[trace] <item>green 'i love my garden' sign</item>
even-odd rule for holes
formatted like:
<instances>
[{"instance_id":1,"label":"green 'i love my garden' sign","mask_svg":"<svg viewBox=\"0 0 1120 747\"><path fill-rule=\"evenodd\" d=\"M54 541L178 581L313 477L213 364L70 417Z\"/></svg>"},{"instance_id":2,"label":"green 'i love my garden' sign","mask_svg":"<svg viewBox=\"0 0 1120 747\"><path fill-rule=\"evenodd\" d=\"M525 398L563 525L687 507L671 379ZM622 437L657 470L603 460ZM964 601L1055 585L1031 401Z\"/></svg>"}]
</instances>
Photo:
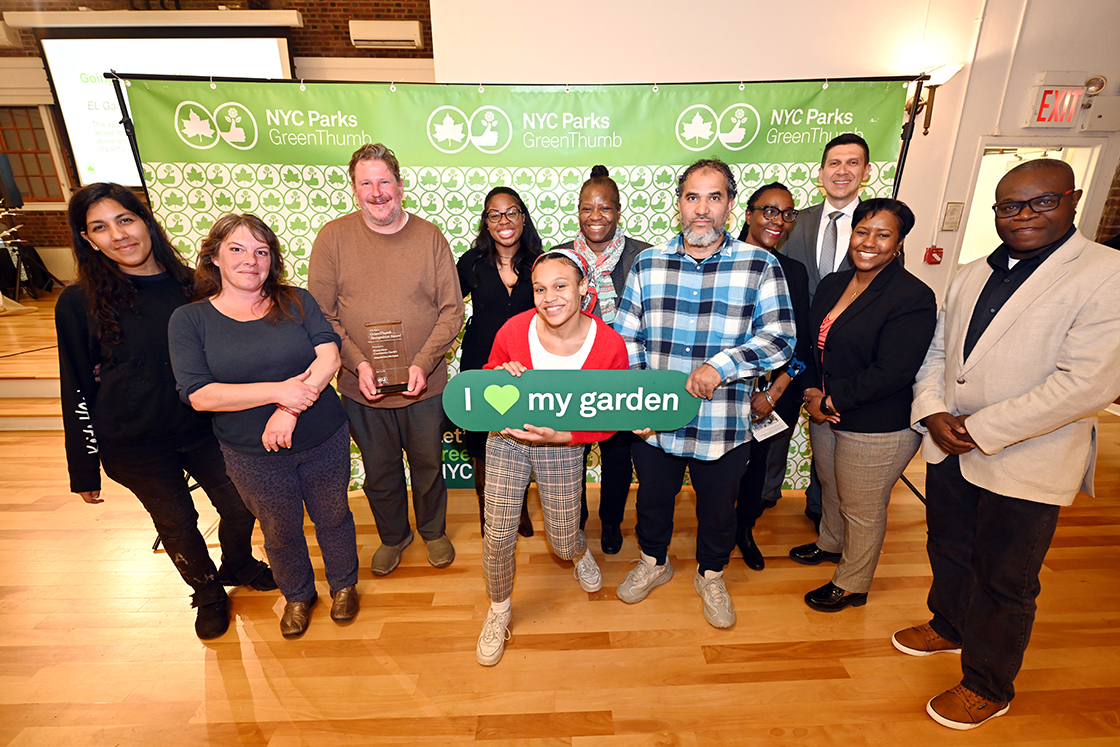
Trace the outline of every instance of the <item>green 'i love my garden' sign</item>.
<instances>
[{"instance_id":1,"label":"green 'i love my garden' sign","mask_svg":"<svg viewBox=\"0 0 1120 747\"><path fill-rule=\"evenodd\" d=\"M450 380L443 394L443 407L449 419L461 428L473 431L497 431L507 427L522 428L525 424L569 431L614 431L650 428L655 431L674 431L688 424L698 415L700 401L685 390L686 374L675 371L632 370L581 370L575 371L529 370L517 378L503 370L476 370L459 373Z\"/></svg>"}]
</instances>

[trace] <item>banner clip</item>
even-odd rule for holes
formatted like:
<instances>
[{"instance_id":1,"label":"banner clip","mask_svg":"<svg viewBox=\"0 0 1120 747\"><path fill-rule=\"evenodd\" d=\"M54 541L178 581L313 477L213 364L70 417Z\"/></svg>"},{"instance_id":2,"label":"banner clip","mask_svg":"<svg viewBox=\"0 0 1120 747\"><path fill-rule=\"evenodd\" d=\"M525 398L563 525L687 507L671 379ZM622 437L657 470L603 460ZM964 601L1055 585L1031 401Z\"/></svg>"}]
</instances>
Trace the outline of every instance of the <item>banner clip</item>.
<instances>
[{"instance_id":1,"label":"banner clip","mask_svg":"<svg viewBox=\"0 0 1120 747\"><path fill-rule=\"evenodd\" d=\"M481 83L478 88L478 92L481 94L482 92L483 94L485 90L483 85Z\"/></svg>"},{"instance_id":2,"label":"banner clip","mask_svg":"<svg viewBox=\"0 0 1120 747\"><path fill-rule=\"evenodd\" d=\"M301 91L306 91L306 88L304 83L304 79L300 79L300 85L299 87Z\"/></svg>"},{"instance_id":3,"label":"banner clip","mask_svg":"<svg viewBox=\"0 0 1120 747\"><path fill-rule=\"evenodd\" d=\"M395 82L391 82L389 88L390 92L396 92Z\"/></svg>"},{"instance_id":4,"label":"banner clip","mask_svg":"<svg viewBox=\"0 0 1120 747\"><path fill-rule=\"evenodd\" d=\"M217 86L216 85L213 81L213 76L211 76L210 79L209 88L210 86L211 90L216 90Z\"/></svg>"},{"instance_id":5,"label":"banner clip","mask_svg":"<svg viewBox=\"0 0 1120 747\"><path fill-rule=\"evenodd\" d=\"M656 94L659 90L659 88L657 84L655 83L652 88L652 91Z\"/></svg>"}]
</instances>

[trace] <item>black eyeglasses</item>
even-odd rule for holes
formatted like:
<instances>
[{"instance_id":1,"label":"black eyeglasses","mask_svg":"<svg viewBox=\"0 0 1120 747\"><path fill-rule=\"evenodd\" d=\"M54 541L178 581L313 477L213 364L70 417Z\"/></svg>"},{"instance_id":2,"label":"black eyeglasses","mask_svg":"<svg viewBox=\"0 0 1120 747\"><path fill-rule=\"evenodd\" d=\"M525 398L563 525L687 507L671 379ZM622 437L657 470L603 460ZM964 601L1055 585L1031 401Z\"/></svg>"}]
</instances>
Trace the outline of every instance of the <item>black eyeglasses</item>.
<instances>
[{"instance_id":1,"label":"black eyeglasses","mask_svg":"<svg viewBox=\"0 0 1120 747\"><path fill-rule=\"evenodd\" d=\"M484 216L487 222L491 224L499 224L504 216L510 223L515 222L525 213L516 207L512 207L503 212L496 210L490 210L486 212Z\"/></svg>"},{"instance_id":2,"label":"black eyeglasses","mask_svg":"<svg viewBox=\"0 0 1120 747\"><path fill-rule=\"evenodd\" d=\"M792 208L784 210L781 210L775 206L756 206L749 209L760 211L767 220L771 220L781 214L785 222L790 223L795 222L799 214L798 210Z\"/></svg>"},{"instance_id":3,"label":"black eyeglasses","mask_svg":"<svg viewBox=\"0 0 1120 747\"><path fill-rule=\"evenodd\" d=\"M997 218L1009 218L1019 215L1024 207L1028 205L1034 213L1042 213L1054 210L1058 207L1062 199L1075 191L1073 188L1063 193L1049 193L1024 201L1007 201L995 204L992 208Z\"/></svg>"}]
</instances>

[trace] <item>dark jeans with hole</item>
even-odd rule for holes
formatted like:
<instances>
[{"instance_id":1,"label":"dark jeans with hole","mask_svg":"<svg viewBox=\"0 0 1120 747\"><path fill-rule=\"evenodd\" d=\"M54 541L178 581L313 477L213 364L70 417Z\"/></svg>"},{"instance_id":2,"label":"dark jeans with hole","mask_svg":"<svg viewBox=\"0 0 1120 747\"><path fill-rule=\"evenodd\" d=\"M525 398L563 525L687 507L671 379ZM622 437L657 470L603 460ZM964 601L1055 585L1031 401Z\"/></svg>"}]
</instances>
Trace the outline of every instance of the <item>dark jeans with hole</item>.
<instances>
[{"instance_id":1,"label":"dark jeans with hole","mask_svg":"<svg viewBox=\"0 0 1120 747\"><path fill-rule=\"evenodd\" d=\"M1019 671L1030 637L1036 610L1036 599L1041 589L1039 573L1056 528L1060 507L1000 495L969 483L961 474L958 456L950 456L939 464L927 464L927 547L934 576L928 602L933 618L930 624L937 633L952 642L962 644L963 686L992 701L1009 702L1014 696L1013 682Z\"/></svg>"},{"instance_id":2,"label":"dark jeans with hole","mask_svg":"<svg viewBox=\"0 0 1120 747\"><path fill-rule=\"evenodd\" d=\"M195 606L222 600L227 595L219 578L240 585L253 580L265 567L252 556L251 538L256 519L246 506L227 474L225 463L216 438L209 436L181 448L152 452L119 451L104 445L100 455L106 475L134 493L148 512L165 549L186 583L194 590ZM199 520L184 472L188 473L201 486L219 514L218 536L221 549L221 571L216 569L198 525Z\"/></svg>"}]
</instances>

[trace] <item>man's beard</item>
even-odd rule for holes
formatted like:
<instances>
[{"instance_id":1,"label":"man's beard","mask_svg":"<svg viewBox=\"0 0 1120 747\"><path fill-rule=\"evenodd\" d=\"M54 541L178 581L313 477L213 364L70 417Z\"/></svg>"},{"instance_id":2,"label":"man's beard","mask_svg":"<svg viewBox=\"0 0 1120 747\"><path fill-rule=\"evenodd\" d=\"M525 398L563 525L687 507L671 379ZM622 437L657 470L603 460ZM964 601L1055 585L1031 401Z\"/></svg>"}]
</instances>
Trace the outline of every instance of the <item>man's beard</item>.
<instances>
[{"instance_id":1,"label":"man's beard","mask_svg":"<svg viewBox=\"0 0 1120 747\"><path fill-rule=\"evenodd\" d=\"M706 247L711 245L722 239L725 230L721 227L712 226L706 232L700 233L694 232L691 227L687 227L682 231L684 240L691 246Z\"/></svg>"},{"instance_id":2,"label":"man's beard","mask_svg":"<svg viewBox=\"0 0 1120 747\"><path fill-rule=\"evenodd\" d=\"M383 218L376 218L369 210L365 210L365 215L368 220L375 225L384 226L391 225L400 218L403 208L401 204L397 204L387 217Z\"/></svg>"}]
</instances>

